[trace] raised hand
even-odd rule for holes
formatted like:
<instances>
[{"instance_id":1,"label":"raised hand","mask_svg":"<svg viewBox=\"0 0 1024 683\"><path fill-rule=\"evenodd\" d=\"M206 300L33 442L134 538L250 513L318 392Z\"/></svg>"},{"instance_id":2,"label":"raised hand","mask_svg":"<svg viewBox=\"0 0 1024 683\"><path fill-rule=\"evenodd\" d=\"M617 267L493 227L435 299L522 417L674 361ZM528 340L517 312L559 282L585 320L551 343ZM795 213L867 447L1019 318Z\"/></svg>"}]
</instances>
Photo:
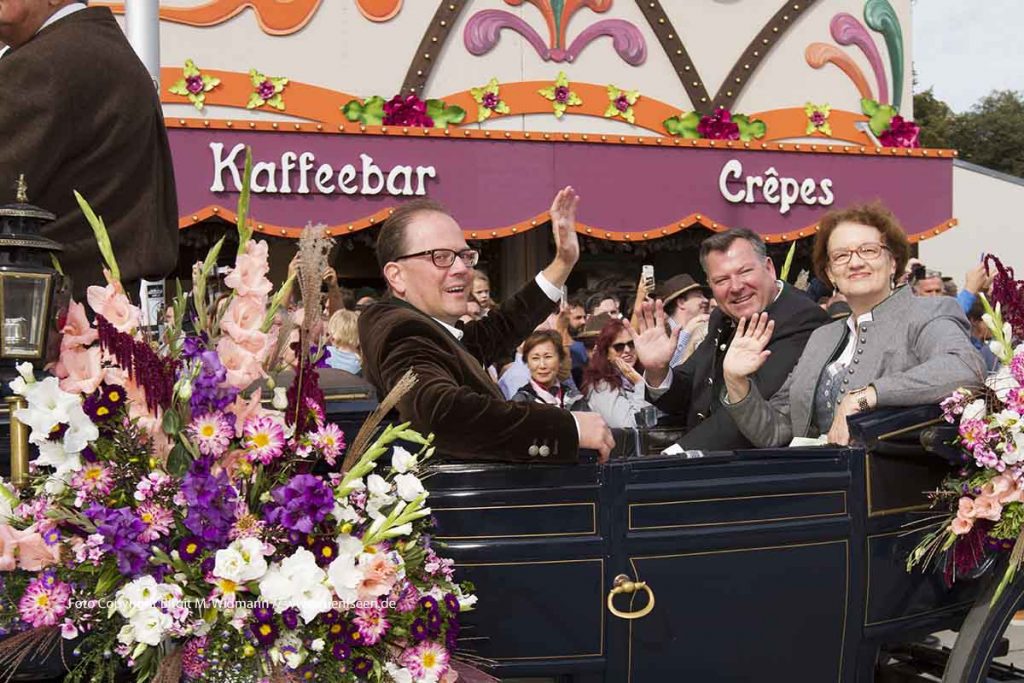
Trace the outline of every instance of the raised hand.
<instances>
[{"instance_id":1,"label":"raised hand","mask_svg":"<svg viewBox=\"0 0 1024 683\"><path fill-rule=\"evenodd\" d=\"M653 386L659 385L668 373L669 365L678 343L680 328L674 329L671 334L666 331L666 317L661 299L653 302L646 301L640 306L637 318L637 329L626 326L634 342L638 358L645 369L647 382Z\"/></svg>"},{"instance_id":2,"label":"raised hand","mask_svg":"<svg viewBox=\"0 0 1024 683\"><path fill-rule=\"evenodd\" d=\"M766 348L771 338L774 328L774 321L769 320L768 314L763 312L749 319L743 318L739 321L736 332L723 361L723 374L727 382L745 379L759 370L771 354Z\"/></svg>"},{"instance_id":3,"label":"raised hand","mask_svg":"<svg viewBox=\"0 0 1024 683\"><path fill-rule=\"evenodd\" d=\"M621 358L617 357L612 361L616 367L633 385L637 385L643 382L643 378L634 368Z\"/></svg>"},{"instance_id":4,"label":"raised hand","mask_svg":"<svg viewBox=\"0 0 1024 683\"><path fill-rule=\"evenodd\" d=\"M555 196L550 209L550 214L556 250L555 259L561 261L571 269L577 263L580 253L579 239L576 230L576 213L579 201L579 197L571 186L567 186Z\"/></svg>"}]
</instances>

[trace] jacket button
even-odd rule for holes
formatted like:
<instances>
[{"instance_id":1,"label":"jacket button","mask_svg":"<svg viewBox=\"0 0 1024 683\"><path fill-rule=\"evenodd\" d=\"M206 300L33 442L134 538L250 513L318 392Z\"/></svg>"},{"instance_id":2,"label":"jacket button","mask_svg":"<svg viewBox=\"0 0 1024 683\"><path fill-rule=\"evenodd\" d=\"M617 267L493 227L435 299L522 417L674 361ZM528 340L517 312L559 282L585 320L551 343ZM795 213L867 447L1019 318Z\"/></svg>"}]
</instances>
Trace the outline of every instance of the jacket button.
<instances>
[{"instance_id":1,"label":"jacket button","mask_svg":"<svg viewBox=\"0 0 1024 683\"><path fill-rule=\"evenodd\" d=\"M853 373L854 375L854 369L852 368L850 368L848 372L852 375Z\"/></svg>"},{"instance_id":2,"label":"jacket button","mask_svg":"<svg viewBox=\"0 0 1024 683\"><path fill-rule=\"evenodd\" d=\"M863 349L858 349L857 352L858 354L862 354L863 353Z\"/></svg>"},{"instance_id":3,"label":"jacket button","mask_svg":"<svg viewBox=\"0 0 1024 683\"><path fill-rule=\"evenodd\" d=\"M528 450L528 454L535 457L539 454L539 450L538 446L535 444L530 446Z\"/></svg>"},{"instance_id":4,"label":"jacket button","mask_svg":"<svg viewBox=\"0 0 1024 683\"><path fill-rule=\"evenodd\" d=\"M860 331L862 332L866 332L866 327L867 326L863 325L860 327Z\"/></svg>"},{"instance_id":5,"label":"jacket button","mask_svg":"<svg viewBox=\"0 0 1024 683\"><path fill-rule=\"evenodd\" d=\"M550 448L546 445L540 447L539 452L540 457L548 457L550 454Z\"/></svg>"},{"instance_id":6,"label":"jacket button","mask_svg":"<svg viewBox=\"0 0 1024 683\"><path fill-rule=\"evenodd\" d=\"M853 361L854 364L858 364L859 362L859 358L854 358Z\"/></svg>"},{"instance_id":7,"label":"jacket button","mask_svg":"<svg viewBox=\"0 0 1024 683\"><path fill-rule=\"evenodd\" d=\"M844 378L843 382L844 384L848 384L849 382L849 378Z\"/></svg>"},{"instance_id":8,"label":"jacket button","mask_svg":"<svg viewBox=\"0 0 1024 683\"><path fill-rule=\"evenodd\" d=\"M845 393L846 389L845 387L839 389L839 393Z\"/></svg>"},{"instance_id":9,"label":"jacket button","mask_svg":"<svg viewBox=\"0 0 1024 683\"><path fill-rule=\"evenodd\" d=\"M860 342L862 344L866 343L866 337L861 337Z\"/></svg>"}]
</instances>

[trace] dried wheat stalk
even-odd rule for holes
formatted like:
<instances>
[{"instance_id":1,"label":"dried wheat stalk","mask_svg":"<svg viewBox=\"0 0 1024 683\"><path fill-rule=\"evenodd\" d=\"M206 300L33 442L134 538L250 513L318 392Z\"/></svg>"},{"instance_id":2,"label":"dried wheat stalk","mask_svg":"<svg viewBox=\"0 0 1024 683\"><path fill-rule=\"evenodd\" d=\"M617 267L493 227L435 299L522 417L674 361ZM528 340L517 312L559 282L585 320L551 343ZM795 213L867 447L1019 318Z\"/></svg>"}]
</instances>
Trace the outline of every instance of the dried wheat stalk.
<instances>
[{"instance_id":1,"label":"dried wheat stalk","mask_svg":"<svg viewBox=\"0 0 1024 683\"><path fill-rule=\"evenodd\" d=\"M398 403L417 383L418 379L413 369L409 369L388 393L387 395L365 421L354 439L349 446L341 469L342 473L348 472L361 456L373 437L379 424Z\"/></svg>"}]
</instances>

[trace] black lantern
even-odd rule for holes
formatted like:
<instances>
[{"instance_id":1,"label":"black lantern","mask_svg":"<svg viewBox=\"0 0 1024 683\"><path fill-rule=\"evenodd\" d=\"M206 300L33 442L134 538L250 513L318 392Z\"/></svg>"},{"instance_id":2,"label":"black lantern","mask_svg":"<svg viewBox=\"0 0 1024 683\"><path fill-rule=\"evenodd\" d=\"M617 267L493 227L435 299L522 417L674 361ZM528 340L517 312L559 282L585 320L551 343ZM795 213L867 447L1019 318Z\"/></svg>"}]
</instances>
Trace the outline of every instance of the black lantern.
<instances>
[{"instance_id":1,"label":"black lantern","mask_svg":"<svg viewBox=\"0 0 1024 683\"><path fill-rule=\"evenodd\" d=\"M51 254L62 251L61 244L40 235L41 226L55 220L55 215L28 203L27 188L23 175L18 182L16 203L0 206L0 320L2 324L0 331L0 377L7 379L13 376L15 364L29 360L39 367L46 358L48 337L57 337L51 331L54 319L53 306L56 293L63 288L63 278L53 266Z\"/></svg>"}]
</instances>

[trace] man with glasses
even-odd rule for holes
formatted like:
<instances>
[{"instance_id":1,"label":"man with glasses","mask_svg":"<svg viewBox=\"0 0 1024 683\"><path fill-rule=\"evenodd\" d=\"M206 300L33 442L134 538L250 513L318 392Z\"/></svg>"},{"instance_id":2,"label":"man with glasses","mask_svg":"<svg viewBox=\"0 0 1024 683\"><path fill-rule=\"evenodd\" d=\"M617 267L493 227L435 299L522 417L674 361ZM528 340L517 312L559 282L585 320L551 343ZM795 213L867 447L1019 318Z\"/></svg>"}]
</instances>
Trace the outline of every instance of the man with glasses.
<instances>
[{"instance_id":1,"label":"man with glasses","mask_svg":"<svg viewBox=\"0 0 1024 683\"><path fill-rule=\"evenodd\" d=\"M740 431L720 400L725 393L722 362L736 329L737 321L767 311L776 324L767 350L772 353L757 373L757 383L764 396L770 397L781 387L798 360L812 332L828 321L827 314L810 299L777 278L773 263L760 236L748 229L732 229L708 238L701 245L700 260L718 307L709 316L707 337L685 362L674 368L669 365L677 348L681 326L668 333L663 301L645 302L634 335L639 360L644 367L648 398L656 407L680 420L688 433L679 441L681 448L701 450L749 448L753 445Z\"/></svg>"},{"instance_id":2,"label":"man with glasses","mask_svg":"<svg viewBox=\"0 0 1024 683\"><path fill-rule=\"evenodd\" d=\"M360 315L359 330L364 357L364 374L383 393L391 389L410 368L417 373L418 383L398 405L402 420L411 421L415 429L434 433L439 451L457 458L536 462L577 462L579 448L596 449L604 462L615 444L604 420L594 413L571 413L547 404L507 402L484 368L502 357L507 357L557 307L562 288L580 254L574 219L579 198L570 186L557 193L550 211L556 251L554 259L535 279L481 320L465 323L458 321L466 313L473 272L480 254L467 246L463 231L443 206L429 200L414 200L399 207L382 226L375 249L391 294Z\"/></svg>"}]
</instances>

